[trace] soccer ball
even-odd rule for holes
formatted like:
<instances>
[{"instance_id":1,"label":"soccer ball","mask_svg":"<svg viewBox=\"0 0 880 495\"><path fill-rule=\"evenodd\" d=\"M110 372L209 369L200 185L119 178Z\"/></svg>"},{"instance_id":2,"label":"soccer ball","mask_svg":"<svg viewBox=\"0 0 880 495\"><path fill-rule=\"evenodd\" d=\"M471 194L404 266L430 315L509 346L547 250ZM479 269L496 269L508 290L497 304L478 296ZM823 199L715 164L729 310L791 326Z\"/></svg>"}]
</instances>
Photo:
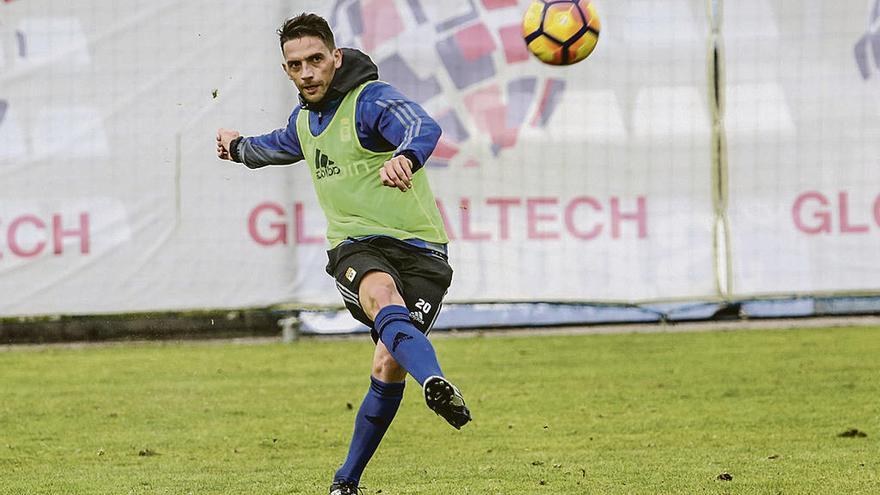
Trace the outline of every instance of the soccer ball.
<instances>
[{"instance_id":1,"label":"soccer ball","mask_svg":"<svg viewBox=\"0 0 880 495\"><path fill-rule=\"evenodd\" d=\"M522 25L522 33L529 51L544 63L555 65L568 65L576 63L584 59L592 53L597 43L600 30L600 20L590 0L533 0L523 18Z\"/></svg>"}]
</instances>

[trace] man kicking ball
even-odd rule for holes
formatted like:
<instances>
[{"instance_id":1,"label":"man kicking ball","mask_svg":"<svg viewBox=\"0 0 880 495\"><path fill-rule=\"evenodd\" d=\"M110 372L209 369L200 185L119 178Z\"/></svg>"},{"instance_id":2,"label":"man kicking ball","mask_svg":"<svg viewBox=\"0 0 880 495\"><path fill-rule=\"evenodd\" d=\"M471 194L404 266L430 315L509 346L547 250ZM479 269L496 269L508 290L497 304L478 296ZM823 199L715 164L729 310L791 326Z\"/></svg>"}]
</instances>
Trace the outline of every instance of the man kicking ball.
<instances>
[{"instance_id":1,"label":"man kicking ball","mask_svg":"<svg viewBox=\"0 0 880 495\"><path fill-rule=\"evenodd\" d=\"M447 236L423 167L442 133L437 123L420 107L387 83L378 81L378 70L370 58L357 50L336 48L333 33L325 20L316 14L302 14L286 21L278 31L286 74L299 91L300 104L293 111L286 127L261 136L243 137L235 130L217 130L217 156L253 168L307 161L320 204L328 221L327 238L331 247L326 271L333 277L347 309L357 319L370 327L375 344L370 387L359 409L347 460L335 474L330 495L356 495L361 476L398 410L402 398L407 372L422 386L427 406L458 430L472 419L459 390L444 376L428 336L453 275L447 257Z\"/></svg>"}]
</instances>

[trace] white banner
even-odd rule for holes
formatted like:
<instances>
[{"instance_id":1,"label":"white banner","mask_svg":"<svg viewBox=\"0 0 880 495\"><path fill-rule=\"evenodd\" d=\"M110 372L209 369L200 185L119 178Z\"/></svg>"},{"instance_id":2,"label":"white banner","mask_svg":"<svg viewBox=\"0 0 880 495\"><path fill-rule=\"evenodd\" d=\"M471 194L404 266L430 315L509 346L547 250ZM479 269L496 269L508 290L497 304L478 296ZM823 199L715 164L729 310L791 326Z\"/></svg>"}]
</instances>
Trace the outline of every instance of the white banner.
<instances>
[{"instance_id":1,"label":"white banner","mask_svg":"<svg viewBox=\"0 0 880 495\"><path fill-rule=\"evenodd\" d=\"M445 135L424 172L429 175L451 238L451 261L456 272L448 301L602 301L637 302L715 298L719 295L715 225L707 6L703 0L595 1L603 25L598 48L588 60L570 67L544 66L526 53L519 28L526 0L340 0L322 3L299 1L186 1L12 0L0 4L0 315L75 314L265 306L284 302L337 306L341 302L325 270L324 222L303 164L253 171L215 158L214 131L222 125L252 136L284 126L297 98L282 70L276 30L285 17L316 8L332 22L339 45L360 47L378 62L381 77L424 106L442 125ZM746 11L725 11L731 239L736 293L868 289L878 277L878 124L876 59L868 58L869 76L861 74L852 48L865 33L869 9L862 6L808 7L780 2L745 2ZM738 14L761 22L736 22Z\"/></svg>"},{"instance_id":2,"label":"white banner","mask_svg":"<svg viewBox=\"0 0 880 495\"><path fill-rule=\"evenodd\" d=\"M280 4L269 10L256 10L246 1L134 1L128 2L19 0L0 5L0 315L113 312L263 305L281 301L289 284L289 253L267 253L251 242L241 227L241 213L265 194L284 196L287 187L268 176L252 175L237 167L223 165L211 156L216 126L234 121L244 128L257 129L284 121L295 98L277 78L278 71L277 20L285 15Z\"/></svg>"},{"instance_id":3,"label":"white banner","mask_svg":"<svg viewBox=\"0 0 880 495\"><path fill-rule=\"evenodd\" d=\"M880 63L880 4L878 0L832 3L786 0L725 2L724 23L726 62L726 128L729 156L731 238L734 293L741 295L812 293L880 290Z\"/></svg>"},{"instance_id":4,"label":"white banner","mask_svg":"<svg viewBox=\"0 0 880 495\"><path fill-rule=\"evenodd\" d=\"M711 297L717 293L713 263L710 136L705 59L706 12L701 0L667 2L648 19L643 14L651 2L609 2L598 5L604 26L598 48L588 61L566 68L544 66L526 52L519 25L527 2L499 1L421 2L338 1L326 14L332 19L339 44L358 47L373 55L383 77L423 105L441 124L445 135L426 168L451 238L451 262L456 272L448 301L636 301L673 298ZM298 268L292 299L317 305L337 301L336 289L324 273L323 221L305 170L290 171L293 200L270 196L249 212L261 226L252 237L270 252L295 250Z\"/></svg>"}]
</instances>

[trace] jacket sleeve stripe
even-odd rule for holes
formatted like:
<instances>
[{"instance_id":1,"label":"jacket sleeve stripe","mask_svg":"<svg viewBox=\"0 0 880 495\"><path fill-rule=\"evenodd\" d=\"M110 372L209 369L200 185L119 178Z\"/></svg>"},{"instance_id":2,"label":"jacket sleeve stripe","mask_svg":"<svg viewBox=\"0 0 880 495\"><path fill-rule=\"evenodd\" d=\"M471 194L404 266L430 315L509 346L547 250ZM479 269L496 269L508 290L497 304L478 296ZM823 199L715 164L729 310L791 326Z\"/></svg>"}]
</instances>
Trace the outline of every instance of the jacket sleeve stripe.
<instances>
[{"instance_id":1,"label":"jacket sleeve stripe","mask_svg":"<svg viewBox=\"0 0 880 495\"><path fill-rule=\"evenodd\" d=\"M390 111L407 131L404 136L403 140L398 147L398 150L402 149L412 141L412 134L415 128L414 126L408 125L408 118L406 118L398 112L393 102L390 104L383 101L376 101L377 105Z\"/></svg>"},{"instance_id":2,"label":"jacket sleeve stripe","mask_svg":"<svg viewBox=\"0 0 880 495\"><path fill-rule=\"evenodd\" d=\"M407 130L402 141L398 146L397 150L403 150L408 149L414 138L419 137L421 130L421 123L422 119L417 116L413 110L407 108L406 102L398 100L393 100L389 101L376 101L377 105L390 111Z\"/></svg>"},{"instance_id":3,"label":"jacket sleeve stripe","mask_svg":"<svg viewBox=\"0 0 880 495\"><path fill-rule=\"evenodd\" d=\"M414 119L416 128L415 129L414 136L420 136L421 132L422 120L412 108L409 102L401 101L400 105L405 114L407 112L413 121Z\"/></svg>"}]
</instances>

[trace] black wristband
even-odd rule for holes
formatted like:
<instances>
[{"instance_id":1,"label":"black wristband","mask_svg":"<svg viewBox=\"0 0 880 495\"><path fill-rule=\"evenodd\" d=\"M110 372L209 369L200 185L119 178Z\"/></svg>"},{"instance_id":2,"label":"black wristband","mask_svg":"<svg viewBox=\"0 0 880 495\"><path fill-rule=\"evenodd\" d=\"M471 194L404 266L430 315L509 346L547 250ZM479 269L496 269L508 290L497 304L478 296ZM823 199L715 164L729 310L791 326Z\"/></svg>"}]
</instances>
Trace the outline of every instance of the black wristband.
<instances>
[{"instance_id":1,"label":"black wristband","mask_svg":"<svg viewBox=\"0 0 880 495\"><path fill-rule=\"evenodd\" d=\"M411 170L414 173L421 169L423 165L420 162L412 150L405 150L398 155L403 156L410 160L412 165Z\"/></svg>"},{"instance_id":2,"label":"black wristband","mask_svg":"<svg viewBox=\"0 0 880 495\"><path fill-rule=\"evenodd\" d=\"M242 163L242 161L238 149L240 142L244 138L240 136L233 139L230 143L229 148L230 158L235 162Z\"/></svg>"}]
</instances>

